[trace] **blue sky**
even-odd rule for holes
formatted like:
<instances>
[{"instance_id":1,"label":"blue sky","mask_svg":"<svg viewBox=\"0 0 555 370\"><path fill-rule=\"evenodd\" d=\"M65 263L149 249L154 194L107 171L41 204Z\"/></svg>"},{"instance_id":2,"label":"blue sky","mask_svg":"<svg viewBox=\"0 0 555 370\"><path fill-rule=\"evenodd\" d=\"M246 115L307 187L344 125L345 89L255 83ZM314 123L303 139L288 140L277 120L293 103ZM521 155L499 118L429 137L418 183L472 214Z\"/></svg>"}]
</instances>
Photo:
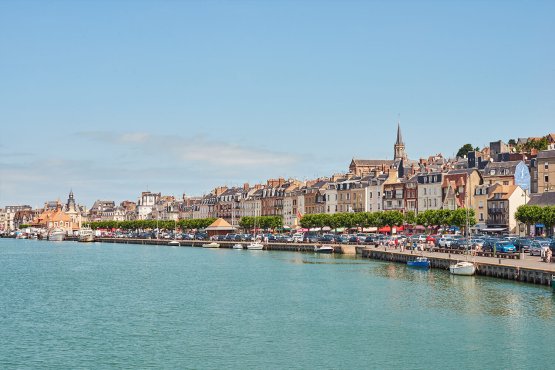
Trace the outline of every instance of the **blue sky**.
<instances>
[{"instance_id":1,"label":"blue sky","mask_svg":"<svg viewBox=\"0 0 555 370\"><path fill-rule=\"evenodd\" d=\"M555 130L555 1L430 1L242 1L200 2L116 1L1 1L0 11L0 206L15 204L42 205L46 200L65 199L72 188L79 202L91 206L95 199L135 200L141 191L148 190L179 196L183 193L200 195L219 185L236 185L280 176L304 179L346 171L352 157L369 159L392 158L398 114L409 157L415 159L437 153L452 155L465 143L482 146L493 140L542 135Z\"/></svg>"}]
</instances>

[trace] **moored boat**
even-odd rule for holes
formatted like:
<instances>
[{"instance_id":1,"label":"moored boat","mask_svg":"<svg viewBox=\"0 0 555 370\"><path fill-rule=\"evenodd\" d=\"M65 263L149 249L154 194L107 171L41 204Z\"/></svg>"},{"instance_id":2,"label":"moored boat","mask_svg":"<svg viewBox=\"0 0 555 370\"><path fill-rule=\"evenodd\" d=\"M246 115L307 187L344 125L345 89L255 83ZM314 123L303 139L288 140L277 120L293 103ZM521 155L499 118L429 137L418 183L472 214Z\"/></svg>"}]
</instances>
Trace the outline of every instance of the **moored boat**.
<instances>
[{"instance_id":1,"label":"moored boat","mask_svg":"<svg viewBox=\"0 0 555 370\"><path fill-rule=\"evenodd\" d=\"M221 245L215 242L210 242L212 243L203 244L202 247L205 248L219 248L220 246Z\"/></svg>"},{"instance_id":2,"label":"moored boat","mask_svg":"<svg viewBox=\"0 0 555 370\"><path fill-rule=\"evenodd\" d=\"M461 261L454 265L450 265L449 269L451 274L458 275L470 276L475 274L476 268L475 264L467 261Z\"/></svg>"},{"instance_id":3,"label":"moored boat","mask_svg":"<svg viewBox=\"0 0 555 370\"><path fill-rule=\"evenodd\" d=\"M234 245L233 244L233 249L240 250L244 249L243 248L243 245L239 243Z\"/></svg>"},{"instance_id":4,"label":"moored boat","mask_svg":"<svg viewBox=\"0 0 555 370\"><path fill-rule=\"evenodd\" d=\"M415 260L407 261L407 266L417 268L423 268L427 269L430 268L430 261L425 257L417 257Z\"/></svg>"},{"instance_id":5,"label":"moored boat","mask_svg":"<svg viewBox=\"0 0 555 370\"><path fill-rule=\"evenodd\" d=\"M171 246L180 246L180 242L176 240L173 240L169 242L168 245Z\"/></svg>"},{"instance_id":6,"label":"moored boat","mask_svg":"<svg viewBox=\"0 0 555 370\"><path fill-rule=\"evenodd\" d=\"M62 229L58 228L57 228L50 230L48 233L48 240L51 241L63 241L65 237L66 232Z\"/></svg>"},{"instance_id":7,"label":"moored boat","mask_svg":"<svg viewBox=\"0 0 555 370\"><path fill-rule=\"evenodd\" d=\"M247 249L250 250L263 250L263 244L259 242L255 241L247 245Z\"/></svg>"},{"instance_id":8,"label":"moored boat","mask_svg":"<svg viewBox=\"0 0 555 370\"><path fill-rule=\"evenodd\" d=\"M79 234L78 241L81 242L93 242L94 240L94 231L89 227L84 227L80 229L79 230Z\"/></svg>"},{"instance_id":9,"label":"moored boat","mask_svg":"<svg viewBox=\"0 0 555 370\"><path fill-rule=\"evenodd\" d=\"M322 253L329 254L334 253L334 249L332 246L328 245L322 245L320 246L315 246L314 248L314 252L317 253Z\"/></svg>"}]
</instances>

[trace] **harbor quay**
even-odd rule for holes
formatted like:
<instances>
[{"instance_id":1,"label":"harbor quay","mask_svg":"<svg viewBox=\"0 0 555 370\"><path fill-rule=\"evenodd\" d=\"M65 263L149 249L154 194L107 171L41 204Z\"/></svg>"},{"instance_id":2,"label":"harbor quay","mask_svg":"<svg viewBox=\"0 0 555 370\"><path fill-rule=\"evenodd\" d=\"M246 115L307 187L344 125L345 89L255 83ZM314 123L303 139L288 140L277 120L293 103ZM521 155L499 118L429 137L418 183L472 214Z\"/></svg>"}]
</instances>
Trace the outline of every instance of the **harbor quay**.
<instances>
[{"instance_id":1,"label":"harbor quay","mask_svg":"<svg viewBox=\"0 0 555 370\"><path fill-rule=\"evenodd\" d=\"M361 248L361 256L364 258L403 263L405 264L409 261L421 256L427 257L430 262L430 267L433 268L449 270L449 266L461 261L467 260L473 262L476 267L476 274L542 285L551 285L552 275L555 275L555 264L542 262L538 261L538 258L526 258L522 259L510 258L511 255L500 255L495 257L475 256L469 256L461 254L441 252L419 251L401 251L398 249L387 249L384 247L376 248Z\"/></svg>"},{"instance_id":2,"label":"harbor quay","mask_svg":"<svg viewBox=\"0 0 555 370\"><path fill-rule=\"evenodd\" d=\"M430 251L402 250L383 246L362 246L342 244L333 244L335 254L356 255L362 258L401 263L405 264L409 261L421 256L427 257L430 261L431 268L449 270L449 266L461 261L468 260L473 262L476 266L476 274L528 283L543 285L550 285L552 278L555 274L555 263L549 263L541 262L538 257L526 256L522 260L519 254L499 254L493 257L487 254L478 256L469 256L448 250ZM264 245L264 250L275 251L304 252L309 253L314 252L315 245L310 243L276 243L270 242ZM137 239L115 238L96 238L96 242L161 246L168 246L168 241L161 239ZM205 241L188 240L179 242L179 247L202 247ZM220 241L220 248L231 249L236 242Z\"/></svg>"}]
</instances>

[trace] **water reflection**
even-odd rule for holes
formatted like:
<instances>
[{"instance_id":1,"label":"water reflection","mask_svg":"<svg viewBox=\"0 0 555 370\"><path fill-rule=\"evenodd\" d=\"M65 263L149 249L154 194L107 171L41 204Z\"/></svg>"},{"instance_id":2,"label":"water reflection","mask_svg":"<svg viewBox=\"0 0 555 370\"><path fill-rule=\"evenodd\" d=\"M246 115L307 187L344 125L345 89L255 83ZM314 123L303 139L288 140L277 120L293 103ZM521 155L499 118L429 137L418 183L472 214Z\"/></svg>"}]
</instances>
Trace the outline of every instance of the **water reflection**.
<instances>
[{"instance_id":1,"label":"water reflection","mask_svg":"<svg viewBox=\"0 0 555 370\"><path fill-rule=\"evenodd\" d=\"M468 277L451 275L448 271L433 269L429 271L409 268L403 264L373 261L366 269L366 276L391 280L403 283L403 288L399 288L399 295L411 295L397 298L401 301L405 301L410 298L417 304L429 309L453 311L458 314L473 315L484 315L502 317L521 318L529 314L547 320L552 320L555 316L554 310L555 304L555 294L551 293L549 288L541 286L536 286L487 277L477 276Z\"/></svg>"}]
</instances>

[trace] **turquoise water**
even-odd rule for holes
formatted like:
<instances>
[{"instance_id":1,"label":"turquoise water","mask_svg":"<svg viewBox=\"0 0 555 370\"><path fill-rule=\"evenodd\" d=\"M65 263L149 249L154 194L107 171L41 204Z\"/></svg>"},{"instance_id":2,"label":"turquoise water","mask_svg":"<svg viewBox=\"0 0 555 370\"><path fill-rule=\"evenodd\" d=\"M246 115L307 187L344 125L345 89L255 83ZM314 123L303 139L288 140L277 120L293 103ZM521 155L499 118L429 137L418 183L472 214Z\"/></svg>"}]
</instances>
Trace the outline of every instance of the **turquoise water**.
<instances>
[{"instance_id":1,"label":"turquoise water","mask_svg":"<svg viewBox=\"0 0 555 370\"><path fill-rule=\"evenodd\" d=\"M526 369L552 369L555 334L555 297L549 288L488 278L451 276L443 271L426 272L408 269L403 265L351 258L284 252L213 250L196 248L34 241L2 239L0 245L0 368L118 368L265 369L304 368L381 369L392 368L415 369Z\"/></svg>"}]
</instances>

